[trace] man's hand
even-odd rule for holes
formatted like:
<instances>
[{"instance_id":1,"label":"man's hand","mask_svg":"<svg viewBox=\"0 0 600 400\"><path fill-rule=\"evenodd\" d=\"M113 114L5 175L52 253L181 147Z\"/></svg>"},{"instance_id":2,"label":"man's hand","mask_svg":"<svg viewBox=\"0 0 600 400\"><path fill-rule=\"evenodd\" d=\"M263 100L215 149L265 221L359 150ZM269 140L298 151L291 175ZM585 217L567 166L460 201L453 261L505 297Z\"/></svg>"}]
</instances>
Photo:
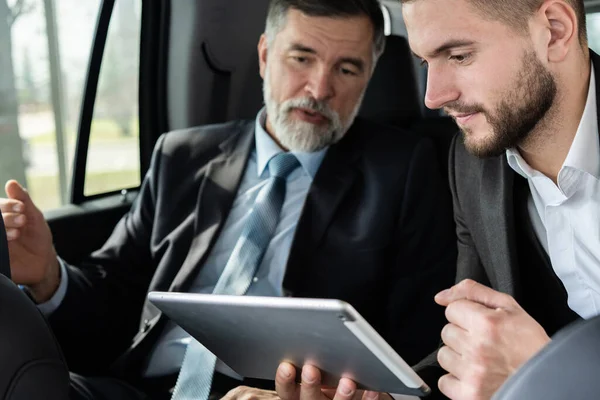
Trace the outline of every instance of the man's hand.
<instances>
[{"instance_id":1,"label":"man's hand","mask_svg":"<svg viewBox=\"0 0 600 400\"><path fill-rule=\"evenodd\" d=\"M49 300L58 288L60 281L60 269L55 250L53 246L52 235L43 215L33 202L26 190L15 181L11 180L7 182L5 189L8 198L0 198L0 208L6 229L10 255L12 279L16 283L28 286L35 300L39 303Z\"/></svg>"},{"instance_id":2,"label":"man's hand","mask_svg":"<svg viewBox=\"0 0 600 400\"><path fill-rule=\"evenodd\" d=\"M296 370L290 363L281 363L277 371L276 378L276 392L282 400L371 400L384 400L391 399L389 395L370 391L360 391L356 389L356 384L351 380L347 378L341 378L338 385L337 389L325 388L321 386L321 375L319 369L310 365L305 365L302 370L301 379L301 384L296 384Z\"/></svg>"},{"instance_id":3,"label":"man's hand","mask_svg":"<svg viewBox=\"0 0 600 400\"><path fill-rule=\"evenodd\" d=\"M455 400L489 400L500 386L523 364L551 340L541 326L519 306L511 296L495 291L471 280L465 280L451 288L438 294L434 300L439 304L446 307L446 317L450 323L442 329L442 339L445 345L440 349L438 355L438 362L449 374L441 377L438 384L441 391L448 397Z\"/></svg>"},{"instance_id":4,"label":"man's hand","mask_svg":"<svg viewBox=\"0 0 600 400\"><path fill-rule=\"evenodd\" d=\"M245 386L240 386L233 389L226 394L221 400L279 400L279 397L275 391L270 391L253 388Z\"/></svg>"}]
</instances>

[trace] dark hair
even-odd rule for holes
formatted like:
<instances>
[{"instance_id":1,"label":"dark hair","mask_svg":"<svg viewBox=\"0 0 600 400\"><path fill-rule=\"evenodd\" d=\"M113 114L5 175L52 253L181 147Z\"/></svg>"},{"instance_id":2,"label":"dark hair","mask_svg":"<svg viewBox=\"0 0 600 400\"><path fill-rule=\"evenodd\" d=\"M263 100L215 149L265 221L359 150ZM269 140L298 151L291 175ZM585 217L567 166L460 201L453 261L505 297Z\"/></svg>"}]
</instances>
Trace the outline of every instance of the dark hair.
<instances>
[{"instance_id":1,"label":"dark hair","mask_svg":"<svg viewBox=\"0 0 600 400\"><path fill-rule=\"evenodd\" d=\"M265 32L270 43L274 39L275 35L281 31L285 25L288 12L291 9L295 9L309 16L322 17L342 17L367 16L372 23L374 31L374 51L376 59L383 52L385 45L384 18L379 0L271 0L268 13Z\"/></svg>"},{"instance_id":2,"label":"dark hair","mask_svg":"<svg viewBox=\"0 0 600 400\"><path fill-rule=\"evenodd\" d=\"M467 0L484 16L499 21L503 22L519 31L526 32L529 18L537 11L542 4L544 0ZM565 0L574 10L577 16L579 29L578 34L581 45L587 45L586 19L585 9L583 0ZM419 0L401 0L402 3L411 3Z\"/></svg>"}]
</instances>

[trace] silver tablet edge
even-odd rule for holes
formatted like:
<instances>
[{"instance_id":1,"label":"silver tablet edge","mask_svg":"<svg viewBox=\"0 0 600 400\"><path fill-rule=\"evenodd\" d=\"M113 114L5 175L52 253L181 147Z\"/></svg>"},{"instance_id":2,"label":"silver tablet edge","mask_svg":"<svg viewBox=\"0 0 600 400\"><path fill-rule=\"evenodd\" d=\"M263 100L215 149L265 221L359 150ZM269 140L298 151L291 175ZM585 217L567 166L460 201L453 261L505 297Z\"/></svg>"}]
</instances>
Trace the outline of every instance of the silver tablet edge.
<instances>
[{"instance_id":1,"label":"silver tablet edge","mask_svg":"<svg viewBox=\"0 0 600 400\"><path fill-rule=\"evenodd\" d=\"M278 308L282 307L302 309L306 307L312 307L316 309L335 311L340 311L345 310L348 306L352 307L348 303L338 299L296 298L261 296L241 296L223 295L188 293L154 291L149 293L147 297L150 302L158 304L169 303L175 301L179 302L187 300L194 303L198 298L202 298L204 304L234 305L237 306L259 306L267 308Z\"/></svg>"},{"instance_id":2,"label":"silver tablet edge","mask_svg":"<svg viewBox=\"0 0 600 400\"><path fill-rule=\"evenodd\" d=\"M345 304L346 311L349 315L344 324L388 369L409 388L421 390L426 393L430 391L429 387L378 333L360 315L350 304ZM398 365L404 366L404 369L399 368Z\"/></svg>"}]
</instances>

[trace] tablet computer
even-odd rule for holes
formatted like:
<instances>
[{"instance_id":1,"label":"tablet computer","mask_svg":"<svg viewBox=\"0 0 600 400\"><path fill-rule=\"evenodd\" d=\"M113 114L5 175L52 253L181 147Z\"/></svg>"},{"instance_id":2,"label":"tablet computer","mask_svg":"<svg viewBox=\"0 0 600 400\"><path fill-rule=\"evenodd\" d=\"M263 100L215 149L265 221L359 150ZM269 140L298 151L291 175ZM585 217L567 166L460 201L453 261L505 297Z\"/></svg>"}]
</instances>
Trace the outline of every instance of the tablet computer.
<instances>
[{"instance_id":1,"label":"tablet computer","mask_svg":"<svg viewBox=\"0 0 600 400\"><path fill-rule=\"evenodd\" d=\"M338 300L277 297L234 296L206 294L151 292L148 296L149 301L201 343L217 357L242 377L274 380L278 365L284 361L290 362L299 370L306 362L321 369L323 385L336 387L341 376L354 380L359 388L389 393L422 396L430 392L430 388L350 304Z\"/></svg>"}]
</instances>

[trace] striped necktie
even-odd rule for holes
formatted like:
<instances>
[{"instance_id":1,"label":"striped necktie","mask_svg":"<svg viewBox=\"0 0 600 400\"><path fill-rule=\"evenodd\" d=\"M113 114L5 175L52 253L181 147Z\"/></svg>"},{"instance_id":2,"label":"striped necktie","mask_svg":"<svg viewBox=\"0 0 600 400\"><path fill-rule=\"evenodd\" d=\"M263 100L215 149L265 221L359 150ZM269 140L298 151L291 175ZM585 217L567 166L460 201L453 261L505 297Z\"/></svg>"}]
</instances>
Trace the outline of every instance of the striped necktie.
<instances>
[{"instance_id":1,"label":"striped necktie","mask_svg":"<svg viewBox=\"0 0 600 400\"><path fill-rule=\"evenodd\" d=\"M258 194L253 207L230 257L214 289L212 294L245 295L250 286L270 241L278 224L280 212L285 198L287 176L300 165L297 159L292 153L280 153L271 159L268 165L271 177ZM209 397L216 361L216 357L193 338L188 346L173 394L172 400L205 400Z\"/></svg>"}]
</instances>

